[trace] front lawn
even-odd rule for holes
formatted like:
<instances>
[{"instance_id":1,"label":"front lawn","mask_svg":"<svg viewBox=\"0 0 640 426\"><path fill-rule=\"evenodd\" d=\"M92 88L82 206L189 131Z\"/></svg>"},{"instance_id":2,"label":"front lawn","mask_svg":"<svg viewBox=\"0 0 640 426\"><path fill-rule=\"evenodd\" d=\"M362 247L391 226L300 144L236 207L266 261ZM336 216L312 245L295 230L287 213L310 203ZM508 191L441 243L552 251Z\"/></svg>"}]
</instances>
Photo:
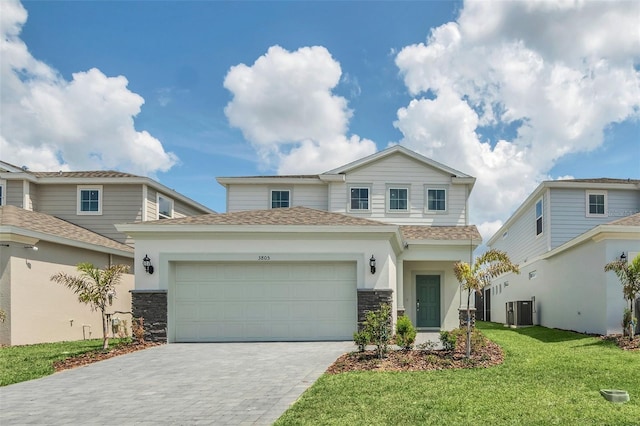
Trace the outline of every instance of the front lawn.
<instances>
[{"instance_id":1,"label":"front lawn","mask_svg":"<svg viewBox=\"0 0 640 426\"><path fill-rule=\"evenodd\" d=\"M622 351L612 342L575 333L538 327L513 330L494 323L479 323L478 326L487 337L500 345L505 351L505 362L501 365L489 368L447 370L418 372L354 372L331 375L325 374L278 420L277 425L300 424L365 424L369 425L406 424L483 424L500 425L529 424L590 425L640 425L640 351ZM605 400L599 393L599 389L621 389L629 392L631 400L624 404L614 404Z\"/></svg>"},{"instance_id":2,"label":"front lawn","mask_svg":"<svg viewBox=\"0 0 640 426\"><path fill-rule=\"evenodd\" d=\"M37 378L52 374L54 370L54 363L57 361L78 356L85 353L102 350L102 339L94 339L68 342L48 343L0 348L0 387ZM126 339L110 339L110 349L125 343Z\"/></svg>"}]
</instances>

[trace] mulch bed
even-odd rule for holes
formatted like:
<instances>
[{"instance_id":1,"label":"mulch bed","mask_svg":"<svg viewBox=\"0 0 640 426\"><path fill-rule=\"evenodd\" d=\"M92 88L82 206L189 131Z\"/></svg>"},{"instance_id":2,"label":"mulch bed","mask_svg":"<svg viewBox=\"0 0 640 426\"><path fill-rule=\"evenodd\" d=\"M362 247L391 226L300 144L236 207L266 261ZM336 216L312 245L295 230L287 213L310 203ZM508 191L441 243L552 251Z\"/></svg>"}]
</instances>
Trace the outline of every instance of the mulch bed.
<instances>
[{"instance_id":1,"label":"mulch bed","mask_svg":"<svg viewBox=\"0 0 640 426\"><path fill-rule=\"evenodd\" d=\"M624 350L628 350L633 351L640 350L640 334L634 336L634 337L631 341L628 336L624 336L620 334L615 335L601 336L601 339L616 342L617 346Z\"/></svg>"},{"instance_id":2,"label":"mulch bed","mask_svg":"<svg viewBox=\"0 0 640 426\"><path fill-rule=\"evenodd\" d=\"M470 359L465 358L465 343L458 344L456 349L452 351L438 350L389 350L381 360L374 351L354 352L342 355L327 369L327 373L334 374L352 371L420 371L462 368L485 368L500 364L504 361L504 354L501 348L493 342L487 340L483 347L473 349Z\"/></svg>"},{"instance_id":3,"label":"mulch bed","mask_svg":"<svg viewBox=\"0 0 640 426\"><path fill-rule=\"evenodd\" d=\"M158 342L142 342L140 343L136 343L124 344L113 347L111 347L105 351L99 350L86 353L59 361L54 362L54 369L57 372L86 365L117 356L145 349L163 344Z\"/></svg>"},{"instance_id":4,"label":"mulch bed","mask_svg":"<svg viewBox=\"0 0 640 426\"><path fill-rule=\"evenodd\" d=\"M379 359L374 351L353 352L342 355L327 369L327 373L334 374L351 371L416 371L437 370L457 368L485 368L501 364L504 359L504 354L501 348L492 341L486 340L483 347L477 348L472 352L470 360L465 358L465 342L460 342L454 351L416 349L408 351L402 350L389 350L383 358ZM87 353L55 362L54 367L56 372L78 367L121 355L164 344L157 342L143 342L121 345L109 348L107 352L100 350ZM604 340L614 341L622 350L640 351L640 335L636 335L633 340L621 335L599 336Z\"/></svg>"}]
</instances>

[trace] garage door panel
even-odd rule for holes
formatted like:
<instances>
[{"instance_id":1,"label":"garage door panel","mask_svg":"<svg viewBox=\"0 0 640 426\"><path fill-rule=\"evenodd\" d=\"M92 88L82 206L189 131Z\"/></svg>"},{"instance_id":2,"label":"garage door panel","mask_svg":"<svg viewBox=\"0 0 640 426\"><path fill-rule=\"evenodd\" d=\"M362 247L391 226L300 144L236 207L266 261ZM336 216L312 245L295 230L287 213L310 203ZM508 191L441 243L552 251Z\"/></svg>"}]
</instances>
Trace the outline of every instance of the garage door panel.
<instances>
[{"instance_id":1,"label":"garage door panel","mask_svg":"<svg viewBox=\"0 0 640 426\"><path fill-rule=\"evenodd\" d=\"M356 327L356 270L354 262L294 263L230 263L194 264L190 266L186 263L176 265L176 280L171 286L175 317L170 319L175 331L175 341L247 341L351 339Z\"/></svg>"}]
</instances>

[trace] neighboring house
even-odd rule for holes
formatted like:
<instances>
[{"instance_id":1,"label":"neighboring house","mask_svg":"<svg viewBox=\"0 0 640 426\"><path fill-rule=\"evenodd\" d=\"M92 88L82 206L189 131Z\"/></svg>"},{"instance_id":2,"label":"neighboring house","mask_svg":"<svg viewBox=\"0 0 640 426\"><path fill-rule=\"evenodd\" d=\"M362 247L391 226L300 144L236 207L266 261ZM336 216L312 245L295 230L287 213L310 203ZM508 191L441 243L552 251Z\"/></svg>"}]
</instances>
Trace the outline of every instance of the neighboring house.
<instances>
[{"instance_id":1,"label":"neighboring house","mask_svg":"<svg viewBox=\"0 0 640 426\"><path fill-rule=\"evenodd\" d=\"M136 270L136 288L133 293L133 309L136 316L143 316L149 333L160 339L167 337L169 342L215 341L321 340L350 339L365 311L388 302L392 307L394 321L398 314L404 313L422 330L453 329L459 325L460 287L453 273L454 261L469 261L473 250L482 242L475 226L469 224L468 199L476 179L400 146L396 146L320 175L286 176L227 177L217 179L227 189L227 213L153 222L117 225L118 229L136 240L136 265L148 254L158 274L148 274L142 269Z\"/></svg>"},{"instance_id":2,"label":"neighboring house","mask_svg":"<svg viewBox=\"0 0 640 426\"><path fill-rule=\"evenodd\" d=\"M531 309L534 323L549 327L601 334L622 333L621 319L626 303L623 298L621 284L614 272L604 272L604 265L623 256L631 260L640 250L640 180L604 179L580 179L542 182L488 242L488 247L505 251L513 262L520 265L521 275L507 274L495 279L490 288L485 289L484 296L476 301L480 316L484 314L486 319L496 322L519 322L507 317L506 302L525 301L525 311Z\"/></svg>"},{"instance_id":3,"label":"neighboring house","mask_svg":"<svg viewBox=\"0 0 640 426\"><path fill-rule=\"evenodd\" d=\"M77 274L76 265L81 262L91 262L99 268L114 264L127 264L132 272L124 276L111 311L131 312L131 297L129 290L133 289L134 258L133 241L115 229L114 224L122 221L153 220L163 217L183 217L188 215L208 213L212 211L148 178L112 171L68 172L34 172L0 161L0 308L7 313L6 321L0 324L0 345L14 345L100 337L102 333L101 315L78 302L72 291L59 284L51 283L50 276L58 272ZM120 314L130 327L130 316Z\"/></svg>"}]
</instances>

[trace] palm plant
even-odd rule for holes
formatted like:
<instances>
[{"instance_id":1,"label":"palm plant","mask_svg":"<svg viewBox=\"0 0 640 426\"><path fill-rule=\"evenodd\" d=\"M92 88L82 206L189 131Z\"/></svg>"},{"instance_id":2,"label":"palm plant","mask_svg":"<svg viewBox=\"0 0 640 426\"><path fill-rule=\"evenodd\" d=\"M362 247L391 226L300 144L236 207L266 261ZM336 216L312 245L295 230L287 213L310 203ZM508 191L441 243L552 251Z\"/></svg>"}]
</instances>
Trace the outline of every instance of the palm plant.
<instances>
[{"instance_id":1,"label":"palm plant","mask_svg":"<svg viewBox=\"0 0 640 426\"><path fill-rule=\"evenodd\" d=\"M459 282L467 292L467 306L466 355L468 359L471 354L471 315L470 302L472 291L482 295L482 290L491 284L491 279L508 272L519 274L519 268L517 264L513 264L505 252L498 250L492 249L477 257L473 265L461 261L454 263L454 274Z\"/></svg>"},{"instance_id":2,"label":"palm plant","mask_svg":"<svg viewBox=\"0 0 640 426\"><path fill-rule=\"evenodd\" d=\"M630 262L628 262L624 259L613 261L606 264L604 268L605 271L613 271L618 277L623 287L623 296L625 300L629 301L630 306L629 310L630 322L632 325L635 317L633 313L633 303L640 293L640 253ZM634 332L632 328L630 328L629 333L630 340L634 337ZM625 320L623 318L623 327L627 328L630 324L625 324Z\"/></svg>"},{"instance_id":3,"label":"palm plant","mask_svg":"<svg viewBox=\"0 0 640 426\"><path fill-rule=\"evenodd\" d=\"M102 316L103 340L103 350L108 349L108 320L106 312L107 306L112 304L112 300L116 293L115 287L118 285L124 273L128 272L129 267L125 265L113 265L103 269L96 268L92 263L81 263L77 265L77 270L81 273L78 277L61 272L52 276L51 280L57 283L64 285L73 291L78 297L79 302L89 305L92 310L99 310Z\"/></svg>"}]
</instances>

